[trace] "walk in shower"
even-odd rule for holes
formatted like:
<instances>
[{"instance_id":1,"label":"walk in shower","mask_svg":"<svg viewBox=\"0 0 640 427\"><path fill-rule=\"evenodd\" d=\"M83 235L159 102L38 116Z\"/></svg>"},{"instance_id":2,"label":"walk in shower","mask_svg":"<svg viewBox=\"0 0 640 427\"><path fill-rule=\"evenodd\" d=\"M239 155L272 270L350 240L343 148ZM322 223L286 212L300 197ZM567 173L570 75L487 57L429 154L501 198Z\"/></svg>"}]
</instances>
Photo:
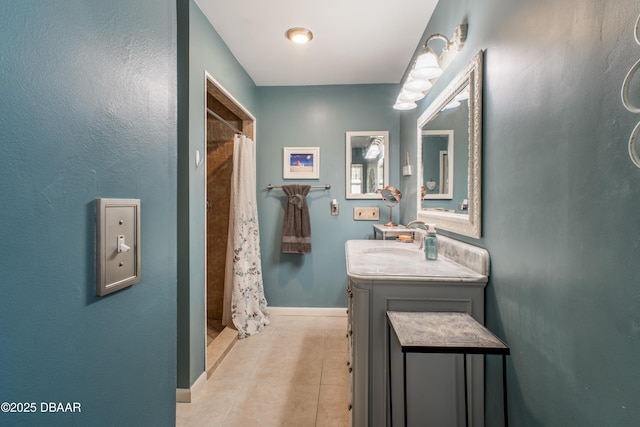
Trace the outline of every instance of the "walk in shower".
<instances>
[{"instance_id":1,"label":"walk in shower","mask_svg":"<svg viewBox=\"0 0 640 427\"><path fill-rule=\"evenodd\" d=\"M210 375L237 338L237 332L232 323L230 315L230 290L225 300L225 276L227 268L227 251L230 215L231 191L231 181L233 169L234 135L239 131L249 136L253 136L254 120L245 110L207 74L206 81L206 262L206 371Z\"/></svg>"}]
</instances>

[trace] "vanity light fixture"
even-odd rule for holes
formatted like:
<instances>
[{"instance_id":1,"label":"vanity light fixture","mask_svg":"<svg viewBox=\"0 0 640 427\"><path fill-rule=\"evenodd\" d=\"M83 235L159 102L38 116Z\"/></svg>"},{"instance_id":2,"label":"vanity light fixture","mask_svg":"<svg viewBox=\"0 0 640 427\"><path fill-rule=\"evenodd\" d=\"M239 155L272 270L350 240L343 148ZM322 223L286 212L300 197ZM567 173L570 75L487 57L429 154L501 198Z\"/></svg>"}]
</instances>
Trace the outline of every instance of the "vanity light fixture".
<instances>
[{"instance_id":1,"label":"vanity light fixture","mask_svg":"<svg viewBox=\"0 0 640 427\"><path fill-rule=\"evenodd\" d=\"M411 70L402 87L402 89L393 108L399 110L409 110L417 107L415 101L423 98L426 92L430 90L434 83L440 76L451 61L457 52L461 50L465 43L467 36L468 24L462 24L457 26L451 40L441 34L435 34L428 37ZM440 55L437 55L429 43L437 40L444 42ZM407 99L412 96L407 94L409 93L417 93L414 99Z\"/></svg>"},{"instance_id":2,"label":"vanity light fixture","mask_svg":"<svg viewBox=\"0 0 640 427\"><path fill-rule=\"evenodd\" d=\"M402 91L401 91L397 99L401 102L414 102L420 100L425 97L425 93L423 92L411 92L404 90Z\"/></svg>"},{"instance_id":3,"label":"vanity light fixture","mask_svg":"<svg viewBox=\"0 0 640 427\"><path fill-rule=\"evenodd\" d=\"M469 88L468 86L463 90L460 93L454 97L454 100L459 101L464 101L468 99L469 99L470 94L469 92Z\"/></svg>"},{"instance_id":4,"label":"vanity light fixture","mask_svg":"<svg viewBox=\"0 0 640 427\"><path fill-rule=\"evenodd\" d=\"M297 44L305 44L309 42L313 39L313 33L309 29L301 27L295 27L287 30L285 34L288 39Z\"/></svg>"},{"instance_id":5,"label":"vanity light fixture","mask_svg":"<svg viewBox=\"0 0 640 427\"><path fill-rule=\"evenodd\" d=\"M417 107L417 104L413 101L401 101L399 100L394 104L393 108L397 110L409 110L413 109Z\"/></svg>"},{"instance_id":6,"label":"vanity light fixture","mask_svg":"<svg viewBox=\"0 0 640 427\"><path fill-rule=\"evenodd\" d=\"M461 105L460 101L454 99L448 103L442 110L448 110L456 108L460 106Z\"/></svg>"},{"instance_id":7,"label":"vanity light fixture","mask_svg":"<svg viewBox=\"0 0 640 427\"><path fill-rule=\"evenodd\" d=\"M377 138L372 141L368 147L365 155L365 159L373 159L377 158L381 151L381 143L380 139Z\"/></svg>"},{"instance_id":8,"label":"vanity light fixture","mask_svg":"<svg viewBox=\"0 0 640 427\"><path fill-rule=\"evenodd\" d=\"M438 62L438 58L431 48L426 45L436 36L431 36L426 42L425 46L416 60L414 69L411 73L412 78L416 78L429 80L438 78L443 72Z\"/></svg>"},{"instance_id":9,"label":"vanity light fixture","mask_svg":"<svg viewBox=\"0 0 640 427\"><path fill-rule=\"evenodd\" d=\"M463 90L457 95L444 107L443 106L443 110L447 110L456 108L460 106L462 101L466 101L469 97L469 89L468 87Z\"/></svg>"},{"instance_id":10,"label":"vanity light fixture","mask_svg":"<svg viewBox=\"0 0 640 427\"><path fill-rule=\"evenodd\" d=\"M414 77L410 76L405 83L402 89L407 92L423 92L427 91L431 89L433 85L429 80L419 79Z\"/></svg>"}]
</instances>

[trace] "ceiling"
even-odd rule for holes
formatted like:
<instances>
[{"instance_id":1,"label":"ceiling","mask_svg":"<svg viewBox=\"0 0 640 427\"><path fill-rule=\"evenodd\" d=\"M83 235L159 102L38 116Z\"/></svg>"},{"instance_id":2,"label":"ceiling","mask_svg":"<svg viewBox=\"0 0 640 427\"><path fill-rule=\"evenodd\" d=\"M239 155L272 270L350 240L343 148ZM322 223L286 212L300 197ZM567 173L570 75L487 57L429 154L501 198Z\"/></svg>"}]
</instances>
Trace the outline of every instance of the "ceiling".
<instances>
[{"instance_id":1,"label":"ceiling","mask_svg":"<svg viewBox=\"0 0 640 427\"><path fill-rule=\"evenodd\" d=\"M343 84L399 83L417 47L438 0L270 0L195 0L208 19L242 66L258 86L294 86ZM285 31L293 27L307 27L314 33L313 41L305 45L296 45L285 38Z\"/></svg>"}]
</instances>

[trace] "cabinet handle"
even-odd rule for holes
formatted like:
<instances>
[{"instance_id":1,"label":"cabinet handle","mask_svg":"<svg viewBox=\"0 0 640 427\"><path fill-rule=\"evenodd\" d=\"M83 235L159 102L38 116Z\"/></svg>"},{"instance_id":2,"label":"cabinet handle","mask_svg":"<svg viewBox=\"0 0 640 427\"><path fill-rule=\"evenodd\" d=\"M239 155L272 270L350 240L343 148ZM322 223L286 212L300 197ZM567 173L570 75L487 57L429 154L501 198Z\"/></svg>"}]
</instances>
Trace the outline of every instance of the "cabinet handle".
<instances>
[{"instance_id":1,"label":"cabinet handle","mask_svg":"<svg viewBox=\"0 0 640 427\"><path fill-rule=\"evenodd\" d=\"M348 369L348 371L350 374L353 370L354 369L350 366Z\"/></svg>"}]
</instances>

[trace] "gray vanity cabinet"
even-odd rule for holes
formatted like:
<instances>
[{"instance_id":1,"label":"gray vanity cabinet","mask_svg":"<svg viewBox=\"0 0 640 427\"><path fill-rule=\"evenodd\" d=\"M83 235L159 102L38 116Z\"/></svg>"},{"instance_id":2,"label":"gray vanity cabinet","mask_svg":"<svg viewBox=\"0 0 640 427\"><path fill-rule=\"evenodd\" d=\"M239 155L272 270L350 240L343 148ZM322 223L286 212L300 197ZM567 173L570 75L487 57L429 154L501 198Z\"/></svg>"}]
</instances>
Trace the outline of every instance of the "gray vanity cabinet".
<instances>
[{"instance_id":1,"label":"gray vanity cabinet","mask_svg":"<svg viewBox=\"0 0 640 427\"><path fill-rule=\"evenodd\" d=\"M355 287L350 287L350 294L351 307L350 314L358 317L358 321L351 317L351 347L352 355L351 359L352 363L351 376L351 412L356 408L361 415L358 421L363 426L369 425L369 379L370 353L367 351L355 351L356 348L370 348L370 335L367 329L360 326L368 323L370 316L370 289ZM357 425L354 421L353 426Z\"/></svg>"},{"instance_id":2,"label":"gray vanity cabinet","mask_svg":"<svg viewBox=\"0 0 640 427\"><path fill-rule=\"evenodd\" d=\"M389 398L388 345L391 344L393 416L395 426L403 426L402 375L402 354L394 336L390 339L386 321L386 311L443 311L466 312L484 325L484 288L488 278L462 266L455 272L455 276L438 279L434 277L420 278L392 274L386 277L383 265L377 265L375 274L369 275L347 259L349 307L349 321L351 384L351 405L352 427L389 426ZM407 354L407 386L409 426L464 427L464 369L462 356L455 354ZM484 360L482 355L473 355L468 373L469 405L473 427L484 427ZM443 258L441 265L448 263L455 267L455 263Z\"/></svg>"}]
</instances>

